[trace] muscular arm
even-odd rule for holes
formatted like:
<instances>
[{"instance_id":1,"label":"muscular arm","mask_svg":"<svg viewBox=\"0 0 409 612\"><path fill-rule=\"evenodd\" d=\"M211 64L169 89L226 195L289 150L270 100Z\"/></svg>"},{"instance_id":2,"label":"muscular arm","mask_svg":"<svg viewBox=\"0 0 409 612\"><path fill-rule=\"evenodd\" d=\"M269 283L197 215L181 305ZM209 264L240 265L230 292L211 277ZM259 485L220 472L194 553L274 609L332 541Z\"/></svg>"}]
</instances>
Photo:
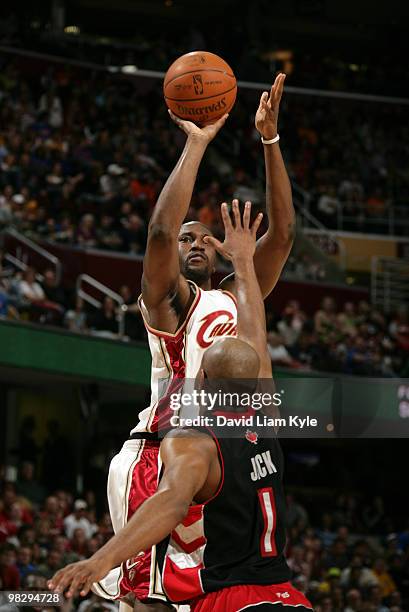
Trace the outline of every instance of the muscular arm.
<instances>
[{"instance_id":1,"label":"muscular arm","mask_svg":"<svg viewBox=\"0 0 409 612\"><path fill-rule=\"evenodd\" d=\"M257 279L264 298L272 291L276 284L292 247L295 235L295 214L292 202L291 186L278 143L270 145L263 145L266 171L266 209L269 222L268 231L258 240L254 258L254 262Z\"/></svg>"},{"instance_id":2,"label":"muscular arm","mask_svg":"<svg viewBox=\"0 0 409 612\"><path fill-rule=\"evenodd\" d=\"M168 535L185 517L192 501L204 486L214 462L218 461L216 446L210 436L191 430L178 430L167 435L162 442L160 451L164 467L164 473L156 493L142 504L125 526L88 560L72 564L57 572L49 584L50 588L63 592L68 588L67 597L74 596L79 589L83 596L89 591L93 582L100 580L113 568L142 551L148 550Z\"/></svg>"},{"instance_id":3,"label":"muscular arm","mask_svg":"<svg viewBox=\"0 0 409 612\"><path fill-rule=\"evenodd\" d=\"M179 304L182 309L187 305L190 295L188 283L180 273L178 249L178 234L188 211L199 166L208 145L227 119L227 114L215 123L201 129L191 122L183 121L172 115L173 120L188 136L182 155L164 187L156 204L149 224L146 253L144 258L142 284L142 298L147 309L151 324L165 331L174 332L178 322L168 314L170 301L177 295Z\"/></svg>"},{"instance_id":4,"label":"muscular arm","mask_svg":"<svg viewBox=\"0 0 409 612\"><path fill-rule=\"evenodd\" d=\"M264 299L270 293L276 284L290 252L295 237L295 215L292 200L291 187L278 142L268 145L263 144L266 174L266 210L269 223L267 232L258 240L254 258L255 273ZM261 136L268 140L274 139L277 135L278 112L284 84L285 74L279 74L272 87L270 93L264 92L261 97L255 120L256 127ZM235 293L236 289L233 275L222 280L222 288L229 289Z\"/></svg>"},{"instance_id":5,"label":"muscular arm","mask_svg":"<svg viewBox=\"0 0 409 612\"><path fill-rule=\"evenodd\" d=\"M254 226L237 241L240 247L232 251L232 259L235 275L235 289L237 301L237 337L251 345L259 355L260 362L259 379L266 379L272 377L271 361L267 349L267 343L265 309L259 283L256 275L254 259L250 250L243 248L245 239L249 239L252 233L254 237L257 230ZM244 233L249 226L250 214L250 204L246 203L243 218ZM238 205L234 205L234 209L236 221L236 231L238 231Z\"/></svg>"},{"instance_id":6,"label":"muscular arm","mask_svg":"<svg viewBox=\"0 0 409 612\"><path fill-rule=\"evenodd\" d=\"M144 303L149 310L158 306L166 297L172 296L180 290L182 301L187 300L189 293L186 280L180 276L178 249L178 233L188 210L199 166L207 146L204 140L193 136L188 136L183 152L177 164L165 185L154 208L148 230L147 246L143 264L142 295Z\"/></svg>"}]
</instances>

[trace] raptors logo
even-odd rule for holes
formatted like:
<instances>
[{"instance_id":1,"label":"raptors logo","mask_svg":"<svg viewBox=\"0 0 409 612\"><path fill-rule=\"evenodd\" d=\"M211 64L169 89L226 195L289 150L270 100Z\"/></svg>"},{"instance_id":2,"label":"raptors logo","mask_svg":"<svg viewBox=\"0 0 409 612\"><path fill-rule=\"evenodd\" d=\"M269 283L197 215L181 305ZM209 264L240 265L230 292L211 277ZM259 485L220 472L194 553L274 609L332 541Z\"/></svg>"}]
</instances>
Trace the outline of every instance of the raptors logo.
<instances>
[{"instance_id":1,"label":"raptors logo","mask_svg":"<svg viewBox=\"0 0 409 612\"><path fill-rule=\"evenodd\" d=\"M197 341L200 346L205 349L212 345L214 337L236 336L237 332L237 325L231 312L226 310L219 310L221 311L216 311L206 316L201 320L202 324L197 334Z\"/></svg>"},{"instance_id":2,"label":"raptors logo","mask_svg":"<svg viewBox=\"0 0 409 612\"><path fill-rule=\"evenodd\" d=\"M245 436L246 440L254 444L257 444L258 442L258 434L255 432L250 431L252 430L247 430Z\"/></svg>"},{"instance_id":3,"label":"raptors logo","mask_svg":"<svg viewBox=\"0 0 409 612\"><path fill-rule=\"evenodd\" d=\"M203 89L204 91L202 77L200 74L196 74L192 76L193 80L194 90L197 96L203 94Z\"/></svg>"}]
</instances>

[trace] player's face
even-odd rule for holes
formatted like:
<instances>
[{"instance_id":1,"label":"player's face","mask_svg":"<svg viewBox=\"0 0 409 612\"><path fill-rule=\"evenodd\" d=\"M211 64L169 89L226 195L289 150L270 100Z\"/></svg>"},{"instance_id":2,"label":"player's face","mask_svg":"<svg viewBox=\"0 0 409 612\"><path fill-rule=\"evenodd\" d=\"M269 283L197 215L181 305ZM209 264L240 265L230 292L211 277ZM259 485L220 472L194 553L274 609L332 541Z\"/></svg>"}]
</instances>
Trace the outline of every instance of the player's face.
<instances>
[{"instance_id":1,"label":"player's face","mask_svg":"<svg viewBox=\"0 0 409 612\"><path fill-rule=\"evenodd\" d=\"M215 269L216 253L214 247L204 242L204 237L212 235L209 229L199 223L188 223L183 225L179 234L179 253L181 273L188 279L193 281L200 286L209 280Z\"/></svg>"}]
</instances>

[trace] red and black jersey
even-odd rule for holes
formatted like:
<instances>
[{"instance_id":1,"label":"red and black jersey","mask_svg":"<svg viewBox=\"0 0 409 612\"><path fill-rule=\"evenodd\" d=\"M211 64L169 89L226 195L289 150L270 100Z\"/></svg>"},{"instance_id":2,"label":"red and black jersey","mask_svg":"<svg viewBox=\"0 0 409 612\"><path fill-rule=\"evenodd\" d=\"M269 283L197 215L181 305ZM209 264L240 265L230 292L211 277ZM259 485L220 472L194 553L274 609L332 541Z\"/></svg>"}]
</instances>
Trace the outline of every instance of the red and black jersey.
<instances>
[{"instance_id":1,"label":"red and black jersey","mask_svg":"<svg viewBox=\"0 0 409 612\"><path fill-rule=\"evenodd\" d=\"M257 432L243 429L241 438L218 438L207 430L214 438L217 445L222 469L222 476L218 491L212 499L204 504L192 505L186 518L157 549L164 591L172 602L186 601L203 594L236 585L261 585L278 584L290 580L290 571L283 554L286 539L285 522L285 502L282 485L283 467L283 457L279 441L275 438L263 438Z\"/></svg>"}]
</instances>

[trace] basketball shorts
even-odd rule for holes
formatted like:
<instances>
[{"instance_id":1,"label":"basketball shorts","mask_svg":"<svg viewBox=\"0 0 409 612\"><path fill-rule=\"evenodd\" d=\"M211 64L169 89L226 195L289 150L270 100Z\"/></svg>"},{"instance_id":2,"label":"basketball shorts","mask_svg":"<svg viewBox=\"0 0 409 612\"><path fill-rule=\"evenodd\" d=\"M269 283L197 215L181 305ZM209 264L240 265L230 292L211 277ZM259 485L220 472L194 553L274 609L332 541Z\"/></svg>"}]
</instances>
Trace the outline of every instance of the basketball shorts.
<instances>
[{"instance_id":1,"label":"basketball shorts","mask_svg":"<svg viewBox=\"0 0 409 612\"><path fill-rule=\"evenodd\" d=\"M311 611L313 609L311 604L301 592L297 590L288 582L275 585L241 585L225 588L219 591L208 593L194 600L191 604L191 611L194 612L259 612L281 610L289 612L293 606L295 612Z\"/></svg>"},{"instance_id":2,"label":"basketball shorts","mask_svg":"<svg viewBox=\"0 0 409 612\"><path fill-rule=\"evenodd\" d=\"M159 442L142 438L126 440L120 452L111 460L108 478L108 497L109 509L114 532L119 531L130 519L141 504L155 493L157 489L160 466ZM93 591L100 596L109 599L118 599L130 593L134 594L141 602L148 602L152 600L158 600L166 602L166 598L162 591L160 577L156 569L156 546L150 550L138 552L133 558L129 559L118 568L113 569L104 579L93 585Z\"/></svg>"}]
</instances>

